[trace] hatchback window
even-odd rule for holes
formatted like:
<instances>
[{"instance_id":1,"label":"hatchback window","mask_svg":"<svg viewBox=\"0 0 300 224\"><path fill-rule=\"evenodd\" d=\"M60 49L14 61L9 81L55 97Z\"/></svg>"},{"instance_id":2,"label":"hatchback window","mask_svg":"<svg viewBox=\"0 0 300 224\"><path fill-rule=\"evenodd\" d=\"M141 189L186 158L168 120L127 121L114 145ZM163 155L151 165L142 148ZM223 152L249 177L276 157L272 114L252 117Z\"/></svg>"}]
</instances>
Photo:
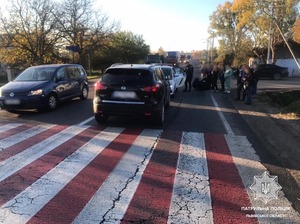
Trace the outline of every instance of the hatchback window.
<instances>
[{"instance_id":1,"label":"hatchback window","mask_svg":"<svg viewBox=\"0 0 300 224\"><path fill-rule=\"evenodd\" d=\"M66 70L67 70L67 73L70 78L76 78L80 76L80 71L76 68L78 67L72 66L68 66Z\"/></svg>"},{"instance_id":2,"label":"hatchback window","mask_svg":"<svg viewBox=\"0 0 300 224\"><path fill-rule=\"evenodd\" d=\"M108 84L119 84L138 85L148 85L151 80L151 76L150 71L146 70L138 69L108 69L102 78L102 81Z\"/></svg>"},{"instance_id":3,"label":"hatchback window","mask_svg":"<svg viewBox=\"0 0 300 224\"><path fill-rule=\"evenodd\" d=\"M30 67L23 71L15 80L16 81L49 81L52 79L55 68L49 67Z\"/></svg>"},{"instance_id":4,"label":"hatchback window","mask_svg":"<svg viewBox=\"0 0 300 224\"><path fill-rule=\"evenodd\" d=\"M60 68L57 72L57 78L60 80L66 80L67 78L67 74L66 67L64 67Z\"/></svg>"},{"instance_id":5,"label":"hatchback window","mask_svg":"<svg viewBox=\"0 0 300 224\"><path fill-rule=\"evenodd\" d=\"M80 77L81 76L85 76L86 74L83 68L79 66L77 68L79 72Z\"/></svg>"}]
</instances>

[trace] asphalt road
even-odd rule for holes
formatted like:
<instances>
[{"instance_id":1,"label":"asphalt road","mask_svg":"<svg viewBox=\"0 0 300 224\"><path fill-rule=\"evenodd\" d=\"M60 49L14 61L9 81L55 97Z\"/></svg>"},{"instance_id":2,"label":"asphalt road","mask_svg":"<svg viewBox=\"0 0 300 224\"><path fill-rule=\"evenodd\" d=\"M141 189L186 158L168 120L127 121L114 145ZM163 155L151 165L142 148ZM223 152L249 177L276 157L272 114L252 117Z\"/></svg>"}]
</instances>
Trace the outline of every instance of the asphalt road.
<instances>
[{"instance_id":1,"label":"asphalt road","mask_svg":"<svg viewBox=\"0 0 300 224\"><path fill-rule=\"evenodd\" d=\"M115 117L110 119L107 125L98 125L94 119L92 110L93 84L91 81L89 98L85 101L75 100L61 104L57 111L41 113L30 111L13 114L0 110L0 223L69 223L73 221L79 223L226 223L300 223L300 218L281 191L277 196L276 186L269 180L266 194L251 191L250 186L255 183L254 176L262 175L266 168L263 164L267 163L276 166L276 162L265 153L265 147L259 136L251 129L234 107L231 100L234 96L219 92L198 92L184 93L180 89L172 100L170 108L166 112L166 120L163 127L157 127L149 121L141 119ZM270 90L276 88L293 88L299 79L278 81L268 80L260 80L260 90ZM268 198L270 191L275 198L265 203L257 198ZM194 77L199 76L199 64L193 62L195 69ZM265 208L255 212L265 217L254 217L255 207ZM284 169L282 166L275 169Z\"/></svg>"}]
</instances>

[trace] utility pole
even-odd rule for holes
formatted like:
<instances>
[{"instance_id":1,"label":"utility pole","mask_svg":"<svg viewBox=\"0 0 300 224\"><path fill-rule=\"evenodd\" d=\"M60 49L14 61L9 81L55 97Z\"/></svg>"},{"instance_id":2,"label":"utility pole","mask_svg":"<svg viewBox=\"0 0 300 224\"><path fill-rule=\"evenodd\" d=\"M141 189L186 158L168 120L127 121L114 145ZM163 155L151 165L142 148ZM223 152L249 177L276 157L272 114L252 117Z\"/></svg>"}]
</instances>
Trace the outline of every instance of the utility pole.
<instances>
[{"instance_id":1,"label":"utility pole","mask_svg":"<svg viewBox=\"0 0 300 224\"><path fill-rule=\"evenodd\" d=\"M300 69L300 65L297 59L290 46L283 33L276 20L274 20L275 24L281 35L291 54L293 58L299 69Z\"/></svg>"},{"instance_id":2,"label":"utility pole","mask_svg":"<svg viewBox=\"0 0 300 224\"><path fill-rule=\"evenodd\" d=\"M280 34L282 37L292 56L295 62L298 67L299 68L300 68L300 64L297 59L294 53L284 35L284 34L281 29L276 19L275 17L274 19L274 5L272 5L271 11L271 15L269 15L271 18L271 22L269 36L270 34L269 39L267 60L267 64L269 64L270 59L270 49L272 42L272 37L273 33L272 24L275 23L276 27L280 33ZM279 5L275 7L277 8L282 7L286 7L283 5Z\"/></svg>"},{"instance_id":3,"label":"utility pole","mask_svg":"<svg viewBox=\"0 0 300 224\"><path fill-rule=\"evenodd\" d=\"M212 37L211 44L211 64L213 61L213 55L214 41L214 37Z\"/></svg>"},{"instance_id":4,"label":"utility pole","mask_svg":"<svg viewBox=\"0 0 300 224\"><path fill-rule=\"evenodd\" d=\"M209 63L209 50L210 42L210 38L208 38L207 41L207 47L206 58L206 62Z\"/></svg>"}]
</instances>

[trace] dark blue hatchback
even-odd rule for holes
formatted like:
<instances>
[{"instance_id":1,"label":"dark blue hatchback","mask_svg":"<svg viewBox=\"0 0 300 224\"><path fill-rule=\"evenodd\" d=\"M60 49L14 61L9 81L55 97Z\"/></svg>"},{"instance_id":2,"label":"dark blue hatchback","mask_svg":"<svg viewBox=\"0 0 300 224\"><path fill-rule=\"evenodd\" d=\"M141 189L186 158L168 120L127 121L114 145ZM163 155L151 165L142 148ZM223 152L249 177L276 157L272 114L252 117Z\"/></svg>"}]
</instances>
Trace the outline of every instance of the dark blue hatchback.
<instances>
[{"instance_id":1,"label":"dark blue hatchback","mask_svg":"<svg viewBox=\"0 0 300 224\"><path fill-rule=\"evenodd\" d=\"M13 81L0 88L0 105L1 109L8 110L33 109L44 110L55 110L59 102L65 100L69 100L73 98L79 97L83 100L87 99L89 90L87 76L86 72L81 65L73 64L51 64L49 65L43 65L30 67L25 70Z\"/></svg>"}]
</instances>

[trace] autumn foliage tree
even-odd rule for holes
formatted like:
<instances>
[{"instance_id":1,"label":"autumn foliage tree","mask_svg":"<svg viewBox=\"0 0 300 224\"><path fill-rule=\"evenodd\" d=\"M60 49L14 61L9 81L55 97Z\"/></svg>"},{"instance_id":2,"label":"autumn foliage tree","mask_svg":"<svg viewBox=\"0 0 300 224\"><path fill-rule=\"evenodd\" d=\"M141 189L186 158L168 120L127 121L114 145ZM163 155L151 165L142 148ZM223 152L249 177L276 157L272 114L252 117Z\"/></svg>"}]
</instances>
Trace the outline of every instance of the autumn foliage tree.
<instances>
[{"instance_id":1,"label":"autumn foliage tree","mask_svg":"<svg viewBox=\"0 0 300 224\"><path fill-rule=\"evenodd\" d=\"M292 38L293 28L295 22L298 15L297 5L300 0L265 0L261 1L255 0L233 0L233 2L227 2L219 6L216 11L212 15L210 28L215 31L216 35L221 38L220 45L220 51L219 55L224 57L224 55L229 54L233 55L233 60L245 63L247 59L247 55L255 48L266 48L268 44L268 40L271 26L272 37L273 36L271 45L272 57L273 63L276 59L275 48L278 43L282 42L283 39L275 25L275 21L284 34L287 39ZM229 22L230 26L226 26Z\"/></svg>"},{"instance_id":2,"label":"autumn foliage tree","mask_svg":"<svg viewBox=\"0 0 300 224\"><path fill-rule=\"evenodd\" d=\"M105 60L105 66L118 61L125 62L135 62L144 57L149 51L149 47L141 36L128 32L120 32L118 22L110 20L108 16L100 10L94 7L94 0L89 0L9 0L5 12L0 13L0 62L15 67L24 68L33 65L48 63L57 63L70 62L79 63L87 68L92 67L99 67L99 59Z\"/></svg>"},{"instance_id":3,"label":"autumn foliage tree","mask_svg":"<svg viewBox=\"0 0 300 224\"><path fill-rule=\"evenodd\" d=\"M49 0L25 0L21 1L15 0L11 0L10 4L8 8L9 16L5 16L2 14L0 18L1 42L0 51L1 61L8 64L21 64L25 66L44 63L51 58L55 58L56 51L55 46L56 42L60 39L60 34L55 30L57 22L54 16L56 12L55 4Z\"/></svg>"}]
</instances>

